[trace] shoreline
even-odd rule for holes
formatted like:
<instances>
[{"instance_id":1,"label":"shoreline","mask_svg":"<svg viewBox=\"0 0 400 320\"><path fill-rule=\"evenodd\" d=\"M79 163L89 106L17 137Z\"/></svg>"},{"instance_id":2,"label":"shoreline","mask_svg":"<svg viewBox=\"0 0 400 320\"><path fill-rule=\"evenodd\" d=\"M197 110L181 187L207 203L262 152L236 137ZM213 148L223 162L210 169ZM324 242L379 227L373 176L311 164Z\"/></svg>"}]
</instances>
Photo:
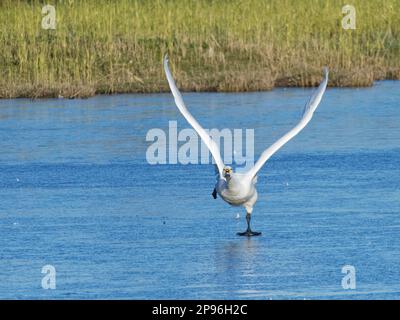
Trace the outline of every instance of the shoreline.
<instances>
[{"instance_id":1,"label":"shoreline","mask_svg":"<svg viewBox=\"0 0 400 320\"><path fill-rule=\"evenodd\" d=\"M49 16L42 12L43 2L38 0L22 1L4 0L0 4L0 98L48 98L62 96L68 98L82 98L102 94L167 92L168 88L162 68L163 55L169 53L171 70L181 91L210 92L249 92L270 90L275 87L316 87L321 79L323 65L330 69L329 87L367 87L377 80L400 80L400 2L396 0L372 1L354 0L352 4L357 12L355 29L343 28L343 3L339 0L307 2L290 0L206 1L180 0L162 1L116 0L54 1L53 6L56 13L54 28L43 28L43 22Z\"/></svg>"},{"instance_id":2,"label":"shoreline","mask_svg":"<svg viewBox=\"0 0 400 320\"><path fill-rule=\"evenodd\" d=\"M106 93L102 92L96 92L90 95L80 95L74 94L71 96L64 96L60 94L56 95L38 96L25 96L25 95L13 97L0 97L0 101L18 99L40 100L43 99L64 99L68 100L79 99L88 99L93 97L102 96L124 95L135 94L142 95L163 94L167 94L171 93L168 87L166 90L152 91L153 92L140 91L118 92L111 92ZM271 91L275 89L280 89L287 88L285 89L299 88L316 88L316 86L287 86L284 85L280 86L275 86L266 90L260 90L228 91L204 90L180 90L181 92L186 93L253 93L260 92ZM373 80L372 85L364 86L332 86L328 84L328 88L369 88L374 86L376 82L385 81L400 81L400 79L394 79L390 78L388 79L381 79Z\"/></svg>"}]
</instances>

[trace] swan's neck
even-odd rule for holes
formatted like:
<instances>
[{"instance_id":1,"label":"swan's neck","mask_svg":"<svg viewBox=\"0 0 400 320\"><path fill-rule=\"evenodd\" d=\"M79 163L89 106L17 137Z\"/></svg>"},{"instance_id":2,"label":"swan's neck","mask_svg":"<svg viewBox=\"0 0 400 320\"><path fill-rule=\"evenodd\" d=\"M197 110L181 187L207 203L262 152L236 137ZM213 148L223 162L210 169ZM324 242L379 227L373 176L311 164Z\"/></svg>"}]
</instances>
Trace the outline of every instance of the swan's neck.
<instances>
[{"instance_id":1,"label":"swan's neck","mask_svg":"<svg viewBox=\"0 0 400 320\"><path fill-rule=\"evenodd\" d=\"M226 179L227 183L228 190L229 189L236 189L240 187L240 182L238 177L233 174L232 173L231 177L230 177Z\"/></svg>"}]
</instances>

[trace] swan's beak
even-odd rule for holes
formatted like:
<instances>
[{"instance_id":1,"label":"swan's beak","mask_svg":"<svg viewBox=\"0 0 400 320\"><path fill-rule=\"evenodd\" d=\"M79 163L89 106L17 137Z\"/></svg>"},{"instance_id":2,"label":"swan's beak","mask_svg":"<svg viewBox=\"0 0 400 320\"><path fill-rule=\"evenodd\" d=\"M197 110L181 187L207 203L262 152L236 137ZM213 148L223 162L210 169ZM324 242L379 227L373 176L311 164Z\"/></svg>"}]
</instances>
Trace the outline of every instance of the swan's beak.
<instances>
[{"instance_id":1,"label":"swan's beak","mask_svg":"<svg viewBox=\"0 0 400 320\"><path fill-rule=\"evenodd\" d=\"M227 168L225 170L224 168L223 174L224 172L224 177L226 178L230 178L231 176L232 170Z\"/></svg>"}]
</instances>

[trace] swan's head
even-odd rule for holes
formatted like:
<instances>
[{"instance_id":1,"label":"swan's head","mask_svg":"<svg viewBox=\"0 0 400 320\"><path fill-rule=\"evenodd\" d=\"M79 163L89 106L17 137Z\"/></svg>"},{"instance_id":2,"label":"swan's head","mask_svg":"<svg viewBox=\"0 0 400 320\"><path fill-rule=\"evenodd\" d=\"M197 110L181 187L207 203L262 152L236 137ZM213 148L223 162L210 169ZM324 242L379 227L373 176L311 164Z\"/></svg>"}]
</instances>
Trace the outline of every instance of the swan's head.
<instances>
[{"instance_id":1,"label":"swan's head","mask_svg":"<svg viewBox=\"0 0 400 320\"><path fill-rule=\"evenodd\" d=\"M230 178L232 173L233 173L233 171L231 167L230 166L226 166L225 168L224 166L223 172L223 176L226 178Z\"/></svg>"}]
</instances>

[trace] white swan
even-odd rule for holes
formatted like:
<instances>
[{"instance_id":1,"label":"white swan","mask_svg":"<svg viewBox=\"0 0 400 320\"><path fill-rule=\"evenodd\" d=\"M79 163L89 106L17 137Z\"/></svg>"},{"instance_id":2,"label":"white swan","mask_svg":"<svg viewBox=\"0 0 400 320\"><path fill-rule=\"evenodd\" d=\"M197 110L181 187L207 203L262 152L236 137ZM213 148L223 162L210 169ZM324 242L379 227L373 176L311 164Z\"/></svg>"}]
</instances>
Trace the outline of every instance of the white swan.
<instances>
[{"instance_id":1,"label":"white swan","mask_svg":"<svg viewBox=\"0 0 400 320\"><path fill-rule=\"evenodd\" d=\"M232 168L224 165L217 145L200 125L187 109L184 103L181 95L176 85L168 66L168 58L166 54L164 58L164 68L168 82L178 108L182 114L199 135L210 151L214 159L218 172L217 182L212 194L215 200L218 194L228 203L234 206L243 206L246 210L247 231L237 234L248 236L260 235L262 233L252 231L250 227L250 223L252 211L257 199L257 192L255 186L257 179L257 173L269 158L286 143L295 136L308 124L312 117L314 112L318 106L325 91L328 81L328 69L324 67L324 78L318 88L305 106L301 120L297 125L262 153L259 159L252 168L245 173L237 173L233 172Z\"/></svg>"}]
</instances>

